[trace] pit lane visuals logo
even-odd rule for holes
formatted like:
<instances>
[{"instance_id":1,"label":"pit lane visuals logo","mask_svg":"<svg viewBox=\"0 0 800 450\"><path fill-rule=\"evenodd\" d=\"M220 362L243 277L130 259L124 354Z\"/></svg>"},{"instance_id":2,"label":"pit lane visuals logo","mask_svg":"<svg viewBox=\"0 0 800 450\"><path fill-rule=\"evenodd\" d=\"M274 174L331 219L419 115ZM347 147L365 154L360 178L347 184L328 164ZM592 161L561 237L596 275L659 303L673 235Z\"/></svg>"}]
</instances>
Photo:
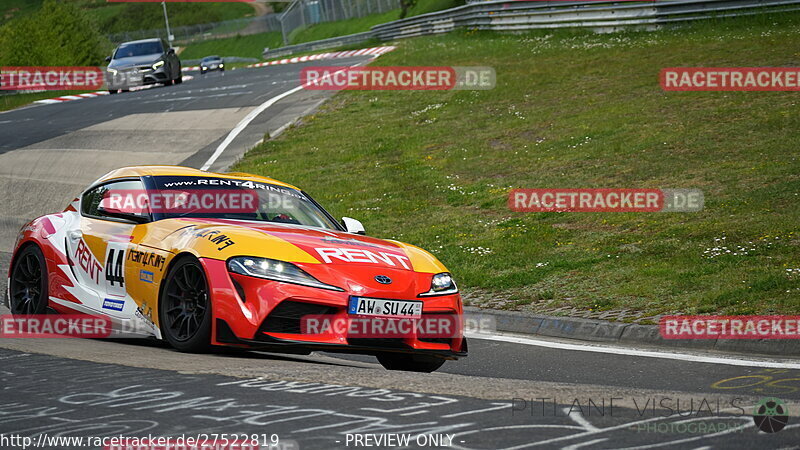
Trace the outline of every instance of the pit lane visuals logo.
<instances>
[{"instance_id":1,"label":"pit lane visuals logo","mask_svg":"<svg viewBox=\"0 0 800 450\"><path fill-rule=\"evenodd\" d=\"M753 415L754 423L762 432L769 433L775 433L783 429L788 422L789 414L787 406L782 400L772 397L762 399L755 408Z\"/></svg>"}]
</instances>

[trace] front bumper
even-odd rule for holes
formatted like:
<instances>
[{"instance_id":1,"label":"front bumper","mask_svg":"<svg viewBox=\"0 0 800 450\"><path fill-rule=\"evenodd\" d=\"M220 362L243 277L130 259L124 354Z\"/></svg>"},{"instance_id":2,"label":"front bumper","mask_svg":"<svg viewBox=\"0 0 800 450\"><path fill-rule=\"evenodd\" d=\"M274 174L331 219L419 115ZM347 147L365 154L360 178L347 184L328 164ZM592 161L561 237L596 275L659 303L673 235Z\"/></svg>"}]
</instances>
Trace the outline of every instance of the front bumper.
<instances>
[{"instance_id":1,"label":"front bumper","mask_svg":"<svg viewBox=\"0 0 800 450\"><path fill-rule=\"evenodd\" d=\"M154 70L150 67L145 67L119 70L115 73L106 71L106 82L109 90L120 89L128 89L138 86L170 82L170 77L166 70L166 65Z\"/></svg>"},{"instance_id":2,"label":"front bumper","mask_svg":"<svg viewBox=\"0 0 800 450\"><path fill-rule=\"evenodd\" d=\"M305 353L316 351L373 354L386 352L424 354L450 359L467 356L467 343L460 330L445 338L428 338L418 335L413 331L400 337L380 338L349 336L347 330L331 330L318 334L303 334L300 324L301 318L308 315L322 315L336 321L349 318L347 311L348 301L352 293L335 291L271 281L228 273L225 261L202 259L213 295L213 315L212 344L266 349L294 353ZM463 312L460 295L455 294L414 300L423 300L423 315L430 314L452 316L460 322ZM360 293L372 297L375 293Z\"/></svg>"}]
</instances>

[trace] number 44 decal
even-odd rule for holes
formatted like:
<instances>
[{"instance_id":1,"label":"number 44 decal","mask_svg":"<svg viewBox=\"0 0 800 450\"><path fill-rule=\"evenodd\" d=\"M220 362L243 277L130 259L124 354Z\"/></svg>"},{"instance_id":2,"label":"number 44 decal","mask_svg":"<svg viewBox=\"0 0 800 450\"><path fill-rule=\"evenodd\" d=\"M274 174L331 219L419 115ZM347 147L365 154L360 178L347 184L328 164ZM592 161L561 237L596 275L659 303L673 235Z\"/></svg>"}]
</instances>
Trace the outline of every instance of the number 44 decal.
<instances>
[{"instance_id":1,"label":"number 44 decal","mask_svg":"<svg viewBox=\"0 0 800 450\"><path fill-rule=\"evenodd\" d=\"M123 296L126 294L125 287L124 266L127 246L126 244L109 243L106 257L105 272L106 287L109 294Z\"/></svg>"}]
</instances>

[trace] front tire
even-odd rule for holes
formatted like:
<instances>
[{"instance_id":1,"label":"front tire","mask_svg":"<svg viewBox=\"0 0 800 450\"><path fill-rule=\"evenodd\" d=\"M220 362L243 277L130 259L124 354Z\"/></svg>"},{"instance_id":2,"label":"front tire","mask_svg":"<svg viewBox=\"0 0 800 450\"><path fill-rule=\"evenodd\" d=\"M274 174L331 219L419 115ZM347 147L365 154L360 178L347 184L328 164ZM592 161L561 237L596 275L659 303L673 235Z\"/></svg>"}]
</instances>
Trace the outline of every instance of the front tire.
<instances>
[{"instance_id":1,"label":"front tire","mask_svg":"<svg viewBox=\"0 0 800 450\"><path fill-rule=\"evenodd\" d=\"M376 355L379 362L386 370L394 370L430 373L435 371L441 367L444 363L446 359L425 355L404 354L396 353L384 353Z\"/></svg>"},{"instance_id":2,"label":"front tire","mask_svg":"<svg viewBox=\"0 0 800 450\"><path fill-rule=\"evenodd\" d=\"M9 307L13 315L46 314L48 303L48 274L44 256L37 245L28 245L15 257L11 273L9 289L10 293Z\"/></svg>"},{"instance_id":3,"label":"front tire","mask_svg":"<svg viewBox=\"0 0 800 450\"><path fill-rule=\"evenodd\" d=\"M167 342L176 349L183 352L205 352L210 348L211 326L211 302L207 280L202 265L193 257L185 257L172 266L167 275L159 304L159 323L162 335Z\"/></svg>"}]
</instances>

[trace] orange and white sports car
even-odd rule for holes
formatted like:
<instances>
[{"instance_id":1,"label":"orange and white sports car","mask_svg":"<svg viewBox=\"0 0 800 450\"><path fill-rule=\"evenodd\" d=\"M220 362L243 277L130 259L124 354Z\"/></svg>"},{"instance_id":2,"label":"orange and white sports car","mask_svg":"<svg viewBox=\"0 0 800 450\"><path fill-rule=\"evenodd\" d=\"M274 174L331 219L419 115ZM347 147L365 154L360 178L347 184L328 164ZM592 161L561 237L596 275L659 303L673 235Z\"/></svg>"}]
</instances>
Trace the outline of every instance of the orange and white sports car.
<instances>
[{"instance_id":1,"label":"orange and white sports car","mask_svg":"<svg viewBox=\"0 0 800 450\"><path fill-rule=\"evenodd\" d=\"M86 314L104 316L116 326L167 341L180 351L202 351L210 346L231 346L297 353L324 351L373 354L386 369L431 372L448 360L467 356L467 344L460 327L463 310L458 288L445 266L429 253L410 244L367 237L360 222L346 217L340 223L301 189L273 179L241 173L221 174L174 166L143 166L118 169L95 181L61 213L42 216L23 226L16 241L10 270L6 301L13 314ZM433 334L415 327L427 317L452 318L452 327L441 321Z\"/></svg>"}]
</instances>

